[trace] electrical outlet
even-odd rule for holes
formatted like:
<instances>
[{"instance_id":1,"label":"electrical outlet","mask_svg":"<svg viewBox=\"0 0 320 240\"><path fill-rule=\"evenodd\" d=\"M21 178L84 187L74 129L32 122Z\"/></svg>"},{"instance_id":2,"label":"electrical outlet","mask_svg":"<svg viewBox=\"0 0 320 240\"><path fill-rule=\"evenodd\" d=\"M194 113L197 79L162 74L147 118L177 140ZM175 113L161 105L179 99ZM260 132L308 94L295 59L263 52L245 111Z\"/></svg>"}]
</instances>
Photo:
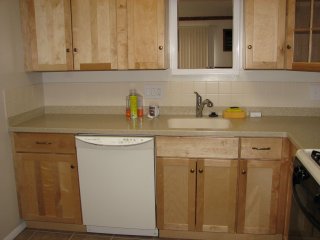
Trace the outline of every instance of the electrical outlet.
<instances>
[{"instance_id":1,"label":"electrical outlet","mask_svg":"<svg viewBox=\"0 0 320 240\"><path fill-rule=\"evenodd\" d=\"M312 86L311 84L309 88L310 92L310 99L313 100L320 100L320 85L318 84L312 84Z\"/></svg>"},{"instance_id":2,"label":"electrical outlet","mask_svg":"<svg viewBox=\"0 0 320 240\"><path fill-rule=\"evenodd\" d=\"M163 87L160 85L145 85L144 88L144 98L149 99L158 99L162 98L163 92Z\"/></svg>"}]
</instances>

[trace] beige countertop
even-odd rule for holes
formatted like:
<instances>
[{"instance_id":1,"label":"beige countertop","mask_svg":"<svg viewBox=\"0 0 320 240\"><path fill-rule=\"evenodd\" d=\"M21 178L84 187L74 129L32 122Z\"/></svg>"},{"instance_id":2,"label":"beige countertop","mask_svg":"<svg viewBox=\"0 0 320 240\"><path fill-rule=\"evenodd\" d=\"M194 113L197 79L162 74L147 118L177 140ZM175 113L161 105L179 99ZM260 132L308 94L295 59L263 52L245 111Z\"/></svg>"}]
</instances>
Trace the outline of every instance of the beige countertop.
<instances>
[{"instance_id":1,"label":"beige countertop","mask_svg":"<svg viewBox=\"0 0 320 240\"><path fill-rule=\"evenodd\" d=\"M172 118L189 118L193 116L163 115L154 119L145 118L135 120L137 121L127 120L124 115L101 114L44 114L16 124L10 124L9 131L14 132L37 132L60 133L74 133L76 134L83 133L113 135L129 135L127 136L150 135L155 136L160 135L183 136L208 136L231 137L249 136L252 137L287 137L299 148L320 148L320 117L267 117L257 118L235 119L231 119L231 127L225 130L205 129L173 129L168 127L167 119Z\"/></svg>"}]
</instances>

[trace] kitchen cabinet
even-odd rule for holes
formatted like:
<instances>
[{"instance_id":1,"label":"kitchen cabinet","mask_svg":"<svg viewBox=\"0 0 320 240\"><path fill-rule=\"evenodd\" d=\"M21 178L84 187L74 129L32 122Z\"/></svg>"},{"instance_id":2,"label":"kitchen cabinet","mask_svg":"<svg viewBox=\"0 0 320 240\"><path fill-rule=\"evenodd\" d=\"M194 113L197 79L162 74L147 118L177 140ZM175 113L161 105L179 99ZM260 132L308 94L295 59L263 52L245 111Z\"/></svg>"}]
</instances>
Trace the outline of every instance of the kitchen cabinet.
<instances>
[{"instance_id":1,"label":"kitchen cabinet","mask_svg":"<svg viewBox=\"0 0 320 240\"><path fill-rule=\"evenodd\" d=\"M72 41L71 24L71 17L70 0L56 0L52 1L40 0L20 0L21 23L24 40L25 69L28 71L64 71L73 69Z\"/></svg>"},{"instance_id":2,"label":"kitchen cabinet","mask_svg":"<svg viewBox=\"0 0 320 240\"><path fill-rule=\"evenodd\" d=\"M81 212L77 164L74 135L70 134L47 134L25 133L14 133L13 136L15 167L18 197L21 217L28 222L50 223L61 223L78 225L82 225L82 216Z\"/></svg>"},{"instance_id":3,"label":"kitchen cabinet","mask_svg":"<svg viewBox=\"0 0 320 240\"><path fill-rule=\"evenodd\" d=\"M167 51L166 34L166 9L167 9L165 0L127 0L128 16L128 59L129 69L163 69L168 67Z\"/></svg>"},{"instance_id":4,"label":"kitchen cabinet","mask_svg":"<svg viewBox=\"0 0 320 240\"><path fill-rule=\"evenodd\" d=\"M172 230L206 232L233 233L235 229L237 183L238 155L238 138L186 137L157 137L156 141L157 157L157 222L159 230Z\"/></svg>"},{"instance_id":5,"label":"kitchen cabinet","mask_svg":"<svg viewBox=\"0 0 320 240\"><path fill-rule=\"evenodd\" d=\"M105 0L101 1L83 0L71 0L72 10L72 25L73 47L73 52L74 70L105 70L118 69L117 38L117 9L116 0Z\"/></svg>"},{"instance_id":6,"label":"kitchen cabinet","mask_svg":"<svg viewBox=\"0 0 320 240\"><path fill-rule=\"evenodd\" d=\"M38 0L21 0L20 5L22 21L22 28L25 44L25 66L27 71L58 71L81 70L102 70L125 69L163 69L167 67L166 39L165 28L166 0L104 0L100 1L82 0L56 0L52 1Z\"/></svg>"},{"instance_id":7,"label":"kitchen cabinet","mask_svg":"<svg viewBox=\"0 0 320 240\"><path fill-rule=\"evenodd\" d=\"M168 137L162 136L156 138L157 170L157 225L160 231L160 237L168 237L202 239L282 239L286 214L286 207L288 185L289 149L289 141L283 138L236 138L190 137Z\"/></svg>"},{"instance_id":8,"label":"kitchen cabinet","mask_svg":"<svg viewBox=\"0 0 320 240\"><path fill-rule=\"evenodd\" d=\"M285 20L286 12L286 0L270 0L266 1L256 0L248 0L244 2L245 12L245 69L284 69L285 65L285 40L286 18Z\"/></svg>"},{"instance_id":9,"label":"kitchen cabinet","mask_svg":"<svg viewBox=\"0 0 320 240\"><path fill-rule=\"evenodd\" d=\"M304 71L320 71L320 48L319 44L320 38L320 0L288 0L287 29L287 67L288 69Z\"/></svg>"},{"instance_id":10,"label":"kitchen cabinet","mask_svg":"<svg viewBox=\"0 0 320 240\"><path fill-rule=\"evenodd\" d=\"M284 140L281 138L241 138L240 162L239 173L239 185L238 208L238 220L237 233L265 234L271 234L282 233L283 229L283 225L284 209L280 209L279 207L285 199L285 189L282 189L280 183L280 170L284 169L282 162Z\"/></svg>"}]
</instances>

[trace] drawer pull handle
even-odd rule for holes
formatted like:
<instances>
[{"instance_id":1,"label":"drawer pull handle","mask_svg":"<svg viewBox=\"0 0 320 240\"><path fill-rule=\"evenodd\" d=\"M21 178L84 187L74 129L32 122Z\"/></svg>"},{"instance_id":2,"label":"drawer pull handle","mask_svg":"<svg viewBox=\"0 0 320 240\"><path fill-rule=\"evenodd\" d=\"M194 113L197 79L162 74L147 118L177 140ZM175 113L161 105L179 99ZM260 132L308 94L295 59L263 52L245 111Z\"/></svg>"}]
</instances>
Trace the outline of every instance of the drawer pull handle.
<instances>
[{"instance_id":1,"label":"drawer pull handle","mask_svg":"<svg viewBox=\"0 0 320 240\"><path fill-rule=\"evenodd\" d=\"M194 173L195 171L196 170L192 169L191 168L190 173Z\"/></svg>"},{"instance_id":2,"label":"drawer pull handle","mask_svg":"<svg viewBox=\"0 0 320 240\"><path fill-rule=\"evenodd\" d=\"M261 147L263 148L256 147L252 147L253 150L262 151L266 151L271 150L271 147Z\"/></svg>"},{"instance_id":3,"label":"drawer pull handle","mask_svg":"<svg viewBox=\"0 0 320 240\"><path fill-rule=\"evenodd\" d=\"M36 141L36 144L39 145L51 145L52 143L51 142L41 141Z\"/></svg>"},{"instance_id":4,"label":"drawer pull handle","mask_svg":"<svg viewBox=\"0 0 320 240\"><path fill-rule=\"evenodd\" d=\"M203 169L199 169L199 173L203 173Z\"/></svg>"},{"instance_id":5,"label":"drawer pull handle","mask_svg":"<svg viewBox=\"0 0 320 240\"><path fill-rule=\"evenodd\" d=\"M247 173L246 170L242 169L241 173L244 175Z\"/></svg>"}]
</instances>

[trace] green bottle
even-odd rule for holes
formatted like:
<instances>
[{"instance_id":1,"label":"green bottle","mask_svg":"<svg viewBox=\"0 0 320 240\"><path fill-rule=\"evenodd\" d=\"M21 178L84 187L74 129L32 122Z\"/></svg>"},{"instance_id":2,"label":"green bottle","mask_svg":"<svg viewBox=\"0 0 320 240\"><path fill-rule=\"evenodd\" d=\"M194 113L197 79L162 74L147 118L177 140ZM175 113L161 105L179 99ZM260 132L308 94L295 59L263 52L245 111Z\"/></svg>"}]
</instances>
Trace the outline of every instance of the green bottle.
<instances>
[{"instance_id":1,"label":"green bottle","mask_svg":"<svg viewBox=\"0 0 320 240\"><path fill-rule=\"evenodd\" d=\"M138 107L138 97L136 93L135 89L131 89L133 90L130 90L130 96L129 94L130 104L130 109L131 119L133 119L137 118L138 114L137 115Z\"/></svg>"}]
</instances>

